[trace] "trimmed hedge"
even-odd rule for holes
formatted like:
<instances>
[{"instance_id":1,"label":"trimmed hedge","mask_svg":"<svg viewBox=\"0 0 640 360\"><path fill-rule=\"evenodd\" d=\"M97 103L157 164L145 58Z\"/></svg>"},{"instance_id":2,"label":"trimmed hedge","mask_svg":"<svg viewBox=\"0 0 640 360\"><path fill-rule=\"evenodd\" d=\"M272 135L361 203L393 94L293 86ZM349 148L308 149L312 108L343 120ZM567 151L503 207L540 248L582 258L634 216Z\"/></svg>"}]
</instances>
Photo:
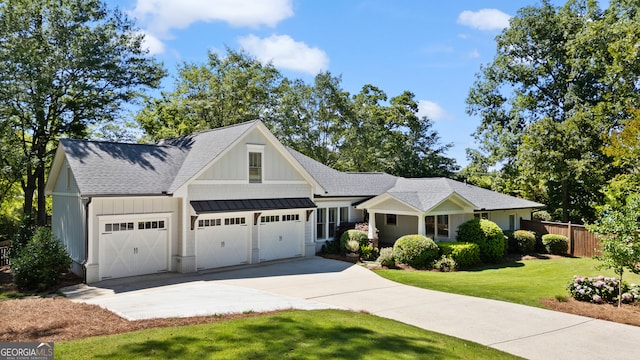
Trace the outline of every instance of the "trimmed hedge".
<instances>
[{"instance_id":1,"label":"trimmed hedge","mask_svg":"<svg viewBox=\"0 0 640 360\"><path fill-rule=\"evenodd\" d=\"M350 229L344 232L340 238L340 248L342 252L347 252L347 243L351 240L357 241L359 243L360 247L369 245L369 241L367 233L363 231Z\"/></svg>"},{"instance_id":2,"label":"trimmed hedge","mask_svg":"<svg viewBox=\"0 0 640 360\"><path fill-rule=\"evenodd\" d=\"M522 254L529 254L535 252L536 242L536 238L535 233L525 230L517 230L513 232L514 250Z\"/></svg>"},{"instance_id":3,"label":"trimmed hedge","mask_svg":"<svg viewBox=\"0 0 640 360\"><path fill-rule=\"evenodd\" d=\"M546 234L542 236L542 242L549 253L557 255L563 255L567 253L568 249L568 240L566 236L554 234Z\"/></svg>"},{"instance_id":4,"label":"trimmed hedge","mask_svg":"<svg viewBox=\"0 0 640 360\"><path fill-rule=\"evenodd\" d=\"M479 263L480 263L480 249L478 245L474 243L450 242L439 242L437 244L440 249L443 256L447 256L454 260L459 269L469 268Z\"/></svg>"},{"instance_id":5,"label":"trimmed hedge","mask_svg":"<svg viewBox=\"0 0 640 360\"><path fill-rule=\"evenodd\" d=\"M439 255L439 248L433 240L425 236L415 234L417 235L406 235L399 238L395 243L393 248L393 252L396 262L405 264L419 269L422 268L428 268L432 265L433 261L437 259Z\"/></svg>"},{"instance_id":6,"label":"trimmed hedge","mask_svg":"<svg viewBox=\"0 0 640 360\"><path fill-rule=\"evenodd\" d=\"M504 256L505 250L505 237L500 227L495 223L486 219L472 219L459 226L456 240L459 242L469 242L478 244L480 251L480 258L483 262L490 263L494 263L498 261Z\"/></svg>"}]
</instances>

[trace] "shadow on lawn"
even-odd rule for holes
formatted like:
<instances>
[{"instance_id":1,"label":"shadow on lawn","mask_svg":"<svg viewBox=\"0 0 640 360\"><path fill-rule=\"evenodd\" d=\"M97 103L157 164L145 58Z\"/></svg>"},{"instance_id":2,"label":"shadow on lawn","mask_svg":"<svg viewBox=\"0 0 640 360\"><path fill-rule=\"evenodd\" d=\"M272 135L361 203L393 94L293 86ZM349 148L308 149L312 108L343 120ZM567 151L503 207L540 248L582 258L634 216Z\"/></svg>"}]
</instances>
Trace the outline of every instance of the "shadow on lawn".
<instances>
[{"instance_id":1,"label":"shadow on lawn","mask_svg":"<svg viewBox=\"0 0 640 360\"><path fill-rule=\"evenodd\" d=\"M524 265L525 264L520 261L508 261L506 262L494 264L488 264L476 267L470 269L462 270L460 271L473 272L479 272L485 270L490 270L506 268L512 268L523 267Z\"/></svg>"},{"instance_id":2,"label":"shadow on lawn","mask_svg":"<svg viewBox=\"0 0 640 360\"><path fill-rule=\"evenodd\" d=\"M176 334L162 337L150 336L131 343L120 344L111 351L100 354L99 350L96 358L184 358L188 359L203 358L234 358L251 359L274 358L303 358L330 359L334 358L349 359L391 358L400 353L406 358L442 358L450 353L449 344L445 341L434 340L429 337L417 337L409 334L399 335L373 329L364 324L360 325L346 324L341 320L341 316L350 316L336 313L337 318L327 321L309 321L308 315L294 320L288 315L270 317L269 322L255 321L232 322L231 329L216 328L194 329L192 334Z\"/></svg>"}]
</instances>

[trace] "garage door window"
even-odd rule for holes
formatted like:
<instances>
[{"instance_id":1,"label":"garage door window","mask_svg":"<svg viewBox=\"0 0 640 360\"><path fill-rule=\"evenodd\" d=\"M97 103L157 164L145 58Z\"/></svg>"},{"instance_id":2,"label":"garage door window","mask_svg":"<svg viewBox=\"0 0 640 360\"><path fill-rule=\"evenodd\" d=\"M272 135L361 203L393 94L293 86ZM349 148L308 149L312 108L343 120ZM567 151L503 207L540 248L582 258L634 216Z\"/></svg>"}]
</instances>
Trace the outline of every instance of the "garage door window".
<instances>
[{"instance_id":1,"label":"garage door window","mask_svg":"<svg viewBox=\"0 0 640 360\"><path fill-rule=\"evenodd\" d=\"M122 231L127 231L134 230L134 223L130 222L131 223L111 223L105 224L105 231L107 232Z\"/></svg>"},{"instance_id":2,"label":"garage door window","mask_svg":"<svg viewBox=\"0 0 640 360\"><path fill-rule=\"evenodd\" d=\"M224 222L225 224L226 225L243 225L246 223L244 217L238 217L234 218L225 218Z\"/></svg>"},{"instance_id":3,"label":"garage door window","mask_svg":"<svg viewBox=\"0 0 640 360\"><path fill-rule=\"evenodd\" d=\"M152 229L164 229L165 227L165 221L142 221L138 222L138 228L139 230Z\"/></svg>"},{"instance_id":4,"label":"garage door window","mask_svg":"<svg viewBox=\"0 0 640 360\"><path fill-rule=\"evenodd\" d=\"M299 221L299 214L287 214L282 216L282 221Z\"/></svg>"},{"instance_id":5,"label":"garage door window","mask_svg":"<svg viewBox=\"0 0 640 360\"><path fill-rule=\"evenodd\" d=\"M260 221L261 219L261 223L279 222L280 220L280 216L278 215L273 215L271 216L261 216Z\"/></svg>"},{"instance_id":6,"label":"garage door window","mask_svg":"<svg viewBox=\"0 0 640 360\"><path fill-rule=\"evenodd\" d=\"M221 220L223 219L203 219L198 221L198 227L202 228L204 227L221 226Z\"/></svg>"}]
</instances>

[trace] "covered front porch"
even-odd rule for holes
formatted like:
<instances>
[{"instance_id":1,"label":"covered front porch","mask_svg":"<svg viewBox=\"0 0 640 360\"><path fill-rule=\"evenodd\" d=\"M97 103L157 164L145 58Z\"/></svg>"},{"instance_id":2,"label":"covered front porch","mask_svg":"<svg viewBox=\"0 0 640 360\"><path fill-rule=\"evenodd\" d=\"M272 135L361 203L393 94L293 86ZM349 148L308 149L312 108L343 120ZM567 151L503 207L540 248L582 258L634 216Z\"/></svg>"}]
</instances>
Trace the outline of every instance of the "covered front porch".
<instances>
[{"instance_id":1,"label":"covered front porch","mask_svg":"<svg viewBox=\"0 0 640 360\"><path fill-rule=\"evenodd\" d=\"M474 217L474 206L465 199L455 194L442 199L429 208L425 209L410 205L401 199L388 194L383 195L373 198L356 206L356 208L366 210L369 227L369 239L378 239L379 246L391 246L399 237L410 234L421 234L438 241L451 241L455 240L457 228L460 224Z\"/></svg>"}]
</instances>

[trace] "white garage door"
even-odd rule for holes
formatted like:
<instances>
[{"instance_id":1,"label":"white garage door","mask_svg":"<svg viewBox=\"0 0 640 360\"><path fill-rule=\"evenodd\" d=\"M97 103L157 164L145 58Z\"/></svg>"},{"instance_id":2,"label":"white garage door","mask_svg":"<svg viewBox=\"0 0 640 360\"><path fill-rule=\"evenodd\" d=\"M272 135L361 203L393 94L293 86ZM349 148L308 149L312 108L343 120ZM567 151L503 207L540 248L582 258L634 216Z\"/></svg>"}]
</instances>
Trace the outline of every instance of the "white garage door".
<instances>
[{"instance_id":1,"label":"white garage door","mask_svg":"<svg viewBox=\"0 0 640 360\"><path fill-rule=\"evenodd\" d=\"M250 242L249 223L246 216L221 216L201 216L198 221L198 227L196 236L197 266L198 269L205 269L236 265L249 263L250 249Z\"/></svg>"},{"instance_id":2,"label":"white garage door","mask_svg":"<svg viewBox=\"0 0 640 360\"><path fill-rule=\"evenodd\" d=\"M167 229L168 223L168 218L160 218L137 220L124 218L120 219L100 221L99 254L100 275L102 279L140 275L166 271L168 267L168 233Z\"/></svg>"},{"instance_id":3,"label":"white garage door","mask_svg":"<svg viewBox=\"0 0 640 360\"><path fill-rule=\"evenodd\" d=\"M259 221L260 261L264 261L302 256L302 251L304 243L304 224L302 220L303 215L301 213L287 212L279 212L277 213L263 213Z\"/></svg>"}]
</instances>

